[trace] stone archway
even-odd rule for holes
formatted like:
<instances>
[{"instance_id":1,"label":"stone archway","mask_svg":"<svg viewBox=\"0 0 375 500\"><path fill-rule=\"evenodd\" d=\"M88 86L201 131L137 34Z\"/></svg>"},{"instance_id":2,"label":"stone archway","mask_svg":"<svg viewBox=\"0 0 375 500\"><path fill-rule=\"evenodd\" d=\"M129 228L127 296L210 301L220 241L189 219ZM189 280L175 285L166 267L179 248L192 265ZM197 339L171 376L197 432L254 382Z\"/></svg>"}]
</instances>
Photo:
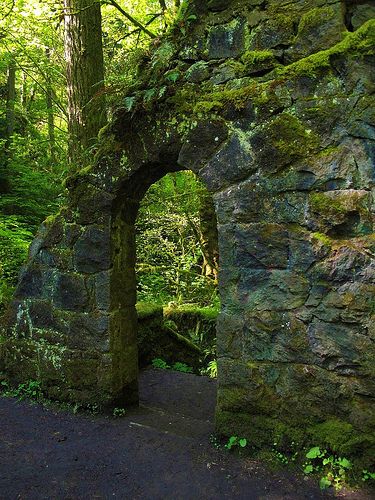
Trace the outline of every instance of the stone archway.
<instances>
[{"instance_id":1,"label":"stone archway","mask_svg":"<svg viewBox=\"0 0 375 500\"><path fill-rule=\"evenodd\" d=\"M370 454L374 448L374 298L373 216L374 158L369 95L373 85L372 20L343 36L345 13L338 4L310 8L306 2L283 3L276 14L272 2L256 7L233 1L230 8L193 2L189 5L201 16L186 36L163 41L152 57L184 70L184 78L177 84L155 64L151 64L144 78L116 112L109 126L102 132L96 160L68 181L69 203L55 219L46 221L31 247L29 262L22 272L15 299L8 314L6 333L1 341L0 367L17 380L39 378L47 395L65 400L110 404L120 398L136 399L134 356L134 262L133 225L139 199L150 184L166 172L183 167L196 173L212 193L218 217L222 311L218 323L219 388L216 421L219 432L246 436L262 445L281 435L295 441L306 431L317 442L335 438L337 450L353 437L353 447ZM322 43L316 32L325 29L333 38ZM119 297L118 288L129 282L129 288ZM297 30L285 15L296 18Z\"/></svg>"}]
</instances>

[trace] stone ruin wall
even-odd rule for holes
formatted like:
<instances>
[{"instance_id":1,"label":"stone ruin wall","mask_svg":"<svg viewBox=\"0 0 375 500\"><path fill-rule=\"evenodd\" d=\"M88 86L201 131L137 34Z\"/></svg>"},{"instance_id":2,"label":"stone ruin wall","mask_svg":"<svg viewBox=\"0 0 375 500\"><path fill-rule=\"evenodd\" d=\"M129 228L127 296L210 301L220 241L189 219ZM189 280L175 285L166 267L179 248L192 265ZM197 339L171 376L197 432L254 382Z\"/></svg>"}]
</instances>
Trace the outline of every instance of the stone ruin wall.
<instances>
[{"instance_id":1,"label":"stone ruin wall","mask_svg":"<svg viewBox=\"0 0 375 500\"><path fill-rule=\"evenodd\" d=\"M207 2L191 2L173 30L139 61L138 80L120 96L111 123L102 131L95 162L69 179L69 202L56 217L44 222L30 249L29 261L21 273L16 295L5 319L6 325L0 344L0 369L9 372L15 381L37 378L48 396L64 400L108 404L121 400L124 405L137 400L137 372L134 222L139 201L149 186L167 172L185 168L194 170L212 193L218 218L222 310L218 322L218 398L216 421L219 432L242 435L262 445L281 435L293 441L307 433L315 443L336 439L336 449L374 455L375 393L374 173L374 33L375 2L263 0L231 1L212 0Z\"/></svg>"}]
</instances>

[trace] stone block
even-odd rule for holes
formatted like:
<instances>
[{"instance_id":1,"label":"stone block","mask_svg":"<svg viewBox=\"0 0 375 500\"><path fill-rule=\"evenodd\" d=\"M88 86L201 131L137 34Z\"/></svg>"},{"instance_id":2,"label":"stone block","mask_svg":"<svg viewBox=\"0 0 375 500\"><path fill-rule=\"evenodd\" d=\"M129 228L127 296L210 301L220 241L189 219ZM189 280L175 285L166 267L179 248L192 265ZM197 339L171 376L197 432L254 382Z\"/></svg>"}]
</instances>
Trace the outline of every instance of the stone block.
<instances>
[{"instance_id":1,"label":"stone block","mask_svg":"<svg viewBox=\"0 0 375 500\"><path fill-rule=\"evenodd\" d=\"M250 145L245 138L234 133L225 145L213 158L205 167L200 170L199 176L204 182L209 191L216 191L236 182L244 179L256 171L256 167Z\"/></svg>"},{"instance_id":2,"label":"stone block","mask_svg":"<svg viewBox=\"0 0 375 500\"><path fill-rule=\"evenodd\" d=\"M301 17L295 42L288 52L292 60L296 60L321 50L325 50L342 40L346 28L344 22L344 14L341 4L336 4L312 9L307 12Z\"/></svg>"},{"instance_id":3,"label":"stone block","mask_svg":"<svg viewBox=\"0 0 375 500\"><path fill-rule=\"evenodd\" d=\"M191 66L185 73L185 78L188 82L195 83L200 83L209 78L210 74L210 69L209 64L203 61L198 61Z\"/></svg>"},{"instance_id":4,"label":"stone block","mask_svg":"<svg viewBox=\"0 0 375 500\"><path fill-rule=\"evenodd\" d=\"M249 268L274 268L285 269L288 265L289 248L288 233L284 227L276 224L252 224L248 225L236 225L234 243L235 259L235 263L240 269Z\"/></svg>"},{"instance_id":5,"label":"stone block","mask_svg":"<svg viewBox=\"0 0 375 500\"><path fill-rule=\"evenodd\" d=\"M217 321L217 353L218 357L229 356L235 359L240 358L243 352L243 331L245 323L244 319L236 314L223 311L219 315Z\"/></svg>"},{"instance_id":6,"label":"stone block","mask_svg":"<svg viewBox=\"0 0 375 500\"><path fill-rule=\"evenodd\" d=\"M335 322L329 322L316 319L309 325L308 332L309 343L314 356L314 364L321 366L328 370L333 371L347 375L352 375L356 374L360 365L363 354L367 352L371 352L375 355L373 344L367 335L362 335L356 326Z\"/></svg>"},{"instance_id":7,"label":"stone block","mask_svg":"<svg viewBox=\"0 0 375 500\"><path fill-rule=\"evenodd\" d=\"M262 51L268 49L274 48L280 45L284 46L292 43L294 39L294 33L293 20L291 17L283 15L276 15L262 23L251 33L250 40L249 49L255 51Z\"/></svg>"},{"instance_id":8,"label":"stone block","mask_svg":"<svg viewBox=\"0 0 375 500\"><path fill-rule=\"evenodd\" d=\"M64 310L79 311L85 311L88 306L89 300L89 296L87 290L85 281L83 277L79 275L71 273L67 273L58 275L56 281L56 286L53 297L53 303L59 308Z\"/></svg>"},{"instance_id":9,"label":"stone block","mask_svg":"<svg viewBox=\"0 0 375 500\"><path fill-rule=\"evenodd\" d=\"M16 290L15 295L17 299L25 298L29 298L40 297L42 294L44 277L43 270L40 266L34 265L30 265L22 268L20 273L19 280Z\"/></svg>"},{"instance_id":10,"label":"stone block","mask_svg":"<svg viewBox=\"0 0 375 500\"><path fill-rule=\"evenodd\" d=\"M89 226L78 239L74 247L74 264L77 271L85 273L94 273L109 269L110 265L110 234L108 228L100 226Z\"/></svg>"},{"instance_id":11,"label":"stone block","mask_svg":"<svg viewBox=\"0 0 375 500\"><path fill-rule=\"evenodd\" d=\"M95 274L94 281L95 279L95 295L96 305L98 309L103 310L109 310L110 306L110 289L111 271L104 271L99 273Z\"/></svg>"},{"instance_id":12,"label":"stone block","mask_svg":"<svg viewBox=\"0 0 375 500\"><path fill-rule=\"evenodd\" d=\"M111 208L112 208L113 196L105 191L97 188L89 184L82 184L76 190L75 195L76 199L75 201L78 213L77 218L77 222L80 224L102 224L107 222L110 216Z\"/></svg>"},{"instance_id":13,"label":"stone block","mask_svg":"<svg viewBox=\"0 0 375 500\"><path fill-rule=\"evenodd\" d=\"M243 351L245 359L258 362L289 363L303 363L307 364L311 362L313 357L311 351L308 340L306 325L293 314L289 312L262 311L253 314L251 313L246 316L246 322L244 330Z\"/></svg>"},{"instance_id":14,"label":"stone block","mask_svg":"<svg viewBox=\"0 0 375 500\"><path fill-rule=\"evenodd\" d=\"M309 226L314 230L323 232L334 238L339 239L343 237L348 238L369 234L372 232L373 224L371 210L372 197L369 191L348 189L349 190L338 190L332 191L311 193L309 197L309 203L310 215Z\"/></svg>"},{"instance_id":15,"label":"stone block","mask_svg":"<svg viewBox=\"0 0 375 500\"><path fill-rule=\"evenodd\" d=\"M178 164L185 168L193 170L193 172L197 172L213 155L227 137L228 133L226 126L222 122L207 121L200 122L189 132L179 153Z\"/></svg>"},{"instance_id":16,"label":"stone block","mask_svg":"<svg viewBox=\"0 0 375 500\"><path fill-rule=\"evenodd\" d=\"M207 46L208 44L208 55L209 59L219 59L232 58L237 56L244 50L245 40L245 23L239 19L235 19L229 24L212 27L209 32Z\"/></svg>"},{"instance_id":17,"label":"stone block","mask_svg":"<svg viewBox=\"0 0 375 500\"><path fill-rule=\"evenodd\" d=\"M238 286L238 294L242 298L245 308L249 311L253 310L262 311L280 311L296 309L304 304L308 296L309 290L309 283L306 278L292 271L275 269L270 271L264 270L252 270L244 272L241 274Z\"/></svg>"},{"instance_id":18,"label":"stone block","mask_svg":"<svg viewBox=\"0 0 375 500\"><path fill-rule=\"evenodd\" d=\"M360 5L354 6L352 15L351 19L351 23L354 29L356 30L366 22L371 19L375 18L375 7L370 0Z\"/></svg>"}]
</instances>

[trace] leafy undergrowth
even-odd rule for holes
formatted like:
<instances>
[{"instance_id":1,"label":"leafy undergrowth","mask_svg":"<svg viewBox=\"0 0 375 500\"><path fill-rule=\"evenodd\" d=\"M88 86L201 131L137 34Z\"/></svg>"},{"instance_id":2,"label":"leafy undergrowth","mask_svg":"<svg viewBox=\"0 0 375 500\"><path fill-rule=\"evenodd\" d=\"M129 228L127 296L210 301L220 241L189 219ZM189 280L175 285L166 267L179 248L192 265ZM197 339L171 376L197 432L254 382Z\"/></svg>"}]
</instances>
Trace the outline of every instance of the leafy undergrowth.
<instances>
[{"instance_id":1,"label":"leafy undergrowth","mask_svg":"<svg viewBox=\"0 0 375 500\"><path fill-rule=\"evenodd\" d=\"M220 436L211 435L210 442L215 449L222 449L236 453L243 458L249 458L265 462L273 469L278 469L287 467L298 474L302 473L315 479L319 484L321 490L331 489L337 491L350 488L357 488L365 484L372 489L375 488L375 471L359 468L356 464L355 460L352 461L345 457L339 456L330 450L316 446L309 448L301 446L297 443L291 443L291 448L287 452L279 448L277 443L274 443L271 449L264 449L260 450L256 443L254 446L248 439L239 436L233 435L228 438L224 438Z\"/></svg>"},{"instance_id":2,"label":"leafy undergrowth","mask_svg":"<svg viewBox=\"0 0 375 500\"><path fill-rule=\"evenodd\" d=\"M169 369L185 373L194 373L194 368L182 362L176 362L170 365L164 360L160 358L156 358L152 360L152 365L154 368L163 369L169 370ZM201 375L209 376L211 378L217 378L217 364L216 360L213 360L208 363L207 367L200 370Z\"/></svg>"}]
</instances>

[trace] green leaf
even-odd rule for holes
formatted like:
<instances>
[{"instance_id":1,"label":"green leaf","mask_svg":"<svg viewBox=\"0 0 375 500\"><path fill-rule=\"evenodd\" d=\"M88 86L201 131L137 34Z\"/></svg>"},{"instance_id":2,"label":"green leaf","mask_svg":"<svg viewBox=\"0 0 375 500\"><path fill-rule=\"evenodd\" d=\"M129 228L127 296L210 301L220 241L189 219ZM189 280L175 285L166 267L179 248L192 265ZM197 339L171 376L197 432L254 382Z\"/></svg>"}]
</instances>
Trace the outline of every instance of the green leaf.
<instances>
[{"instance_id":1,"label":"green leaf","mask_svg":"<svg viewBox=\"0 0 375 500\"><path fill-rule=\"evenodd\" d=\"M312 465L311 464L307 465L304 469L304 473L306 474L309 474L313 472L314 469Z\"/></svg>"},{"instance_id":2,"label":"green leaf","mask_svg":"<svg viewBox=\"0 0 375 500\"><path fill-rule=\"evenodd\" d=\"M124 100L124 104L127 111L130 112L132 109L135 103L135 96L126 96Z\"/></svg>"},{"instance_id":3,"label":"green leaf","mask_svg":"<svg viewBox=\"0 0 375 500\"><path fill-rule=\"evenodd\" d=\"M176 70L177 71L172 71L166 74L165 77L168 80L174 83L180 78L180 72Z\"/></svg>"},{"instance_id":4,"label":"green leaf","mask_svg":"<svg viewBox=\"0 0 375 500\"><path fill-rule=\"evenodd\" d=\"M326 489L331 486L332 482L326 477L322 477L320 480L319 485L322 490Z\"/></svg>"},{"instance_id":5,"label":"green leaf","mask_svg":"<svg viewBox=\"0 0 375 500\"><path fill-rule=\"evenodd\" d=\"M243 438L239 440L239 443L241 447L246 447L247 443L247 439L245 438Z\"/></svg>"},{"instance_id":6,"label":"green leaf","mask_svg":"<svg viewBox=\"0 0 375 500\"><path fill-rule=\"evenodd\" d=\"M352 466L351 462L345 458L339 458L338 460L338 464L342 467L348 469L350 469Z\"/></svg>"},{"instance_id":7,"label":"green leaf","mask_svg":"<svg viewBox=\"0 0 375 500\"><path fill-rule=\"evenodd\" d=\"M306 455L307 458L312 459L319 457L321 455L321 451L319 447L314 447L309 450L309 451Z\"/></svg>"}]
</instances>

